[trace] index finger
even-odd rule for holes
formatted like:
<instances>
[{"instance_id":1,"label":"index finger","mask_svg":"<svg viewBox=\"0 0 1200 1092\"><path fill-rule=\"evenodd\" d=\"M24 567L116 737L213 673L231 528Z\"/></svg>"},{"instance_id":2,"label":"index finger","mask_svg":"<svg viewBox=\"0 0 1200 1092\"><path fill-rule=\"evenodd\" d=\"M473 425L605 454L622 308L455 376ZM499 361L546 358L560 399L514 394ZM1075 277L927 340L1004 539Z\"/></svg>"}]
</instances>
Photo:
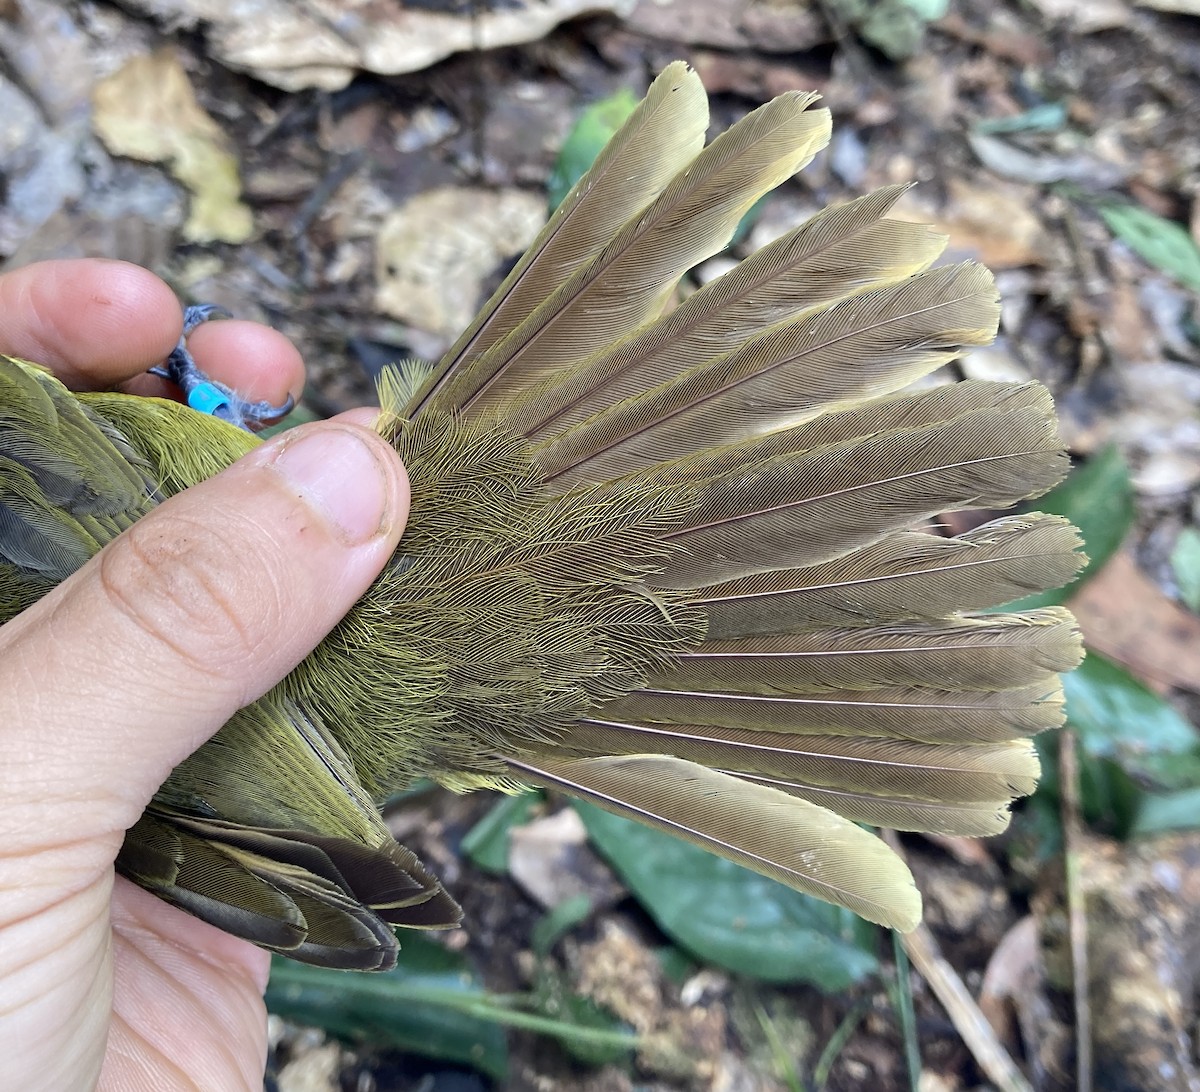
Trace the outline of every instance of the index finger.
<instances>
[{"instance_id":1,"label":"index finger","mask_svg":"<svg viewBox=\"0 0 1200 1092\"><path fill-rule=\"evenodd\" d=\"M183 323L182 308L172 290L155 274L131 263L102 259L77 259L36 263L0 275L0 352L33 360L52 369L66 385L75 389L106 389L119 386L136 393L178 397L178 391L165 381L145 376L146 369L162 363L177 343ZM300 355L288 339L267 327L247 322L217 322L199 329L189 343L198 364L209 374L250 399L282 403L289 394L298 398L303 387L304 369Z\"/></svg>"},{"instance_id":2,"label":"index finger","mask_svg":"<svg viewBox=\"0 0 1200 1092\"><path fill-rule=\"evenodd\" d=\"M126 262L103 259L82 259L40 262L5 273L0 279L0 350L50 367L69 386L86 390L113 387L163 360L175 346L182 328L182 309L172 290L150 271Z\"/></svg>"}]
</instances>

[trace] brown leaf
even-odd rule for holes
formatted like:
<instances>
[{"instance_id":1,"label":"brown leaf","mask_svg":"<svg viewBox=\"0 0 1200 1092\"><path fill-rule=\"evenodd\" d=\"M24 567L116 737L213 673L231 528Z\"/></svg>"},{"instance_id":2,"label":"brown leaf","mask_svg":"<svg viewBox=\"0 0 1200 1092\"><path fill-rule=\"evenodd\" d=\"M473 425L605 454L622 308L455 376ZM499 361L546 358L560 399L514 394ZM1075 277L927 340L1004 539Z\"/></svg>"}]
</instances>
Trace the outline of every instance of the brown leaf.
<instances>
[{"instance_id":1,"label":"brown leaf","mask_svg":"<svg viewBox=\"0 0 1200 1092\"><path fill-rule=\"evenodd\" d=\"M1130 552L1119 553L1070 601L1089 647L1118 662L1158 691L1179 688L1200 691L1200 619L1167 597L1138 567Z\"/></svg>"},{"instance_id":2,"label":"brown leaf","mask_svg":"<svg viewBox=\"0 0 1200 1092\"><path fill-rule=\"evenodd\" d=\"M192 192L190 214L182 232L190 242L246 242L254 228L250 210L241 202L237 160L222 130L200 105L176 52L170 48L134 57L96 87L93 94L93 127L110 152L148 162L166 164L174 177Z\"/></svg>"},{"instance_id":3,"label":"brown leaf","mask_svg":"<svg viewBox=\"0 0 1200 1092\"><path fill-rule=\"evenodd\" d=\"M936 214L919 205L918 191L911 191L896 207L893 216L931 224L950 237L956 252L969 253L993 269L1044 264L1047 258L1045 226L1033 210L1028 191L989 178L984 186L975 186L961 178L950 177L946 180L947 204Z\"/></svg>"}]
</instances>

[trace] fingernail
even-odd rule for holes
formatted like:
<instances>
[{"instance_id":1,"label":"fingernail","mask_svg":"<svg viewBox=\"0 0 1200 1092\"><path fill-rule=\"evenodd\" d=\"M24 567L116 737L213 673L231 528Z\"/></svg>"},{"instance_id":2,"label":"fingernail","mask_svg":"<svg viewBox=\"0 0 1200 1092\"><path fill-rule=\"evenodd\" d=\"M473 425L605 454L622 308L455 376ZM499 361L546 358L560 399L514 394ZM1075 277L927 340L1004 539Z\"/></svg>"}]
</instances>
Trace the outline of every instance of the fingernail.
<instances>
[{"instance_id":1,"label":"fingernail","mask_svg":"<svg viewBox=\"0 0 1200 1092\"><path fill-rule=\"evenodd\" d=\"M325 514L348 546L363 544L385 532L390 515L388 511L388 480L375 452L352 429L329 426L286 443L272 464L305 501Z\"/></svg>"}]
</instances>

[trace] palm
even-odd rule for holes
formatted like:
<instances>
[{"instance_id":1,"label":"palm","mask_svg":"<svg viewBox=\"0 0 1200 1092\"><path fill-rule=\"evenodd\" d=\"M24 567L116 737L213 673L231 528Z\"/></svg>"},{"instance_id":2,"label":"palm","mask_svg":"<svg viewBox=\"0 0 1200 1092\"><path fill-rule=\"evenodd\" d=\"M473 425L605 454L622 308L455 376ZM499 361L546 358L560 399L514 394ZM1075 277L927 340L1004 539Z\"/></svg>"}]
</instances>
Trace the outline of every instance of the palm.
<instances>
[{"instance_id":1,"label":"palm","mask_svg":"<svg viewBox=\"0 0 1200 1092\"><path fill-rule=\"evenodd\" d=\"M264 952L186 914L163 906L160 900L118 877L114 885L111 911L113 998L107 1053L101 1088L260 1088L266 1048L266 1022L262 993L270 961Z\"/></svg>"}]
</instances>

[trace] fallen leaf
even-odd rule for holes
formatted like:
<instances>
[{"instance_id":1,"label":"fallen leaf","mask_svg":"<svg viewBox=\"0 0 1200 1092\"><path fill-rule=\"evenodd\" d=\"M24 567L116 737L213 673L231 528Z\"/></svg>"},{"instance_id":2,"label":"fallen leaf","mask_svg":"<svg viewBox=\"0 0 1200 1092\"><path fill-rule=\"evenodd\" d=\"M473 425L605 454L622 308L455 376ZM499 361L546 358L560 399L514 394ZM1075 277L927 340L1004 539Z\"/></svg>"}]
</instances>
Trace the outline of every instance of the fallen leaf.
<instances>
[{"instance_id":1,"label":"fallen leaf","mask_svg":"<svg viewBox=\"0 0 1200 1092\"><path fill-rule=\"evenodd\" d=\"M979 991L979 1008L1002 1042L1011 1049L1022 1046L1027 1060L1044 1072L1044 1061L1053 1058L1062 1041L1049 999L1041 950L1040 926L1037 918L1030 914L1014 924L997 945L986 967Z\"/></svg>"},{"instance_id":2,"label":"fallen leaf","mask_svg":"<svg viewBox=\"0 0 1200 1092\"><path fill-rule=\"evenodd\" d=\"M1138 567L1131 553L1124 551L1117 554L1069 601L1089 646L1121 664L1156 689L1184 688L1200 692L1200 618L1167 597Z\"/></svg>"},{"instance_id":3,"label":"fallen leaf","mask_svg":"<svg viewBox=\"0 0 1200 1092\"><path fill-rule=\"evenodd\" d=\"M377 275L376 306L388 315L450 339L469 324L480 303L484 285L503 259L524 251L545 222L546 202L533 194L513 189L501 191L445 187L424 192L388 214L379 230L376 255Z\"/></svg>"},{"instance_id":4,"label":"fallen leaf","mask_svg":"<svg viewBox=\"0 0 1200 1092\"><path fill-rule=\"evenodd\" d=\"M919 189L909 190L890 214L897 218L927 224L948 236L955 256L971 255L996 270L1046 265L1051 257L1044 223L1034 211L1028 189L989 179L986 185L976 187L962 178L947 178L945 204L936 209L924 203L926 199Z\"/></svg>"},{"instance_id":5,"label":"fallen leaf","mask_svg":"<svg viewBox=\"0 0 1200 1092\"><path fill-rule=\"evenodd\" d=\"M175 51L170 48L134 57L112 75L98 84L93 93L93 127L110 152L147 162L166 164L172 175L192 193L192 202L182 235L189 241L242 243L250 237L254 226L250 210L242 203L237 161L221 129L198 103L192 87Z\"/></svg>"},{"instance_id":6,"label":"fallen leaf","mask_svg":"<svg viewBox=\"0 0 1200 1092\"><path fill-rule=\"evenodd\" d=\"M1114 187L1122 183L1131 172L1128 167L1085 152L1068 155L1060 155L1026 150L1012 142L980 132L969 132L967 136L968 143L985 167L999 175L1018 181L1044 185L1056 182L1074 182L1095 190Z\"/></svg>"},{"instance_id":7,"label":"fallen leaf","mask_svg":"<svg viewBox=\"0 0 1200 1092\"><path fill-rule=\"evenodd\" d=\"M629 15L636 0L511 0L503 4L440 5L408 3L364 3L360 0L254 0L120 0L124 6L173 29L200 29L207 37L208 52L219 62L285 90L345 88L360 69L388 76L421 70L457 52L492 49L541 39L559 24L586 14Z\"/></svg>"},{"instance_id":8,"label":"fallen leaf","mask_svg":"<svg viewBox=\"0 0 1200 1092\"><path fill-rule=\"evenodd\" d=\"M509 833L508 869L511 876L524 891L544 908L552 909L582 895L592 908L612 905L625 896L625 890L612 871L591 849L582 821L574 810L566 808L554 814L511 829Z\"/></svg>"},{"instance_id":9,"label":"fallen leaf","mask_svg":"<svg viewBox=\"0 0 1200 1092\"><path fill-rule=\"evenodd\" d=\"M1081 34L1091 33L1123 27L1130 21L1130 10L1125 0L1032 0L1032 5L1051 21L1068 23L1072 29Z\"/></svg>"}]
</instances>

